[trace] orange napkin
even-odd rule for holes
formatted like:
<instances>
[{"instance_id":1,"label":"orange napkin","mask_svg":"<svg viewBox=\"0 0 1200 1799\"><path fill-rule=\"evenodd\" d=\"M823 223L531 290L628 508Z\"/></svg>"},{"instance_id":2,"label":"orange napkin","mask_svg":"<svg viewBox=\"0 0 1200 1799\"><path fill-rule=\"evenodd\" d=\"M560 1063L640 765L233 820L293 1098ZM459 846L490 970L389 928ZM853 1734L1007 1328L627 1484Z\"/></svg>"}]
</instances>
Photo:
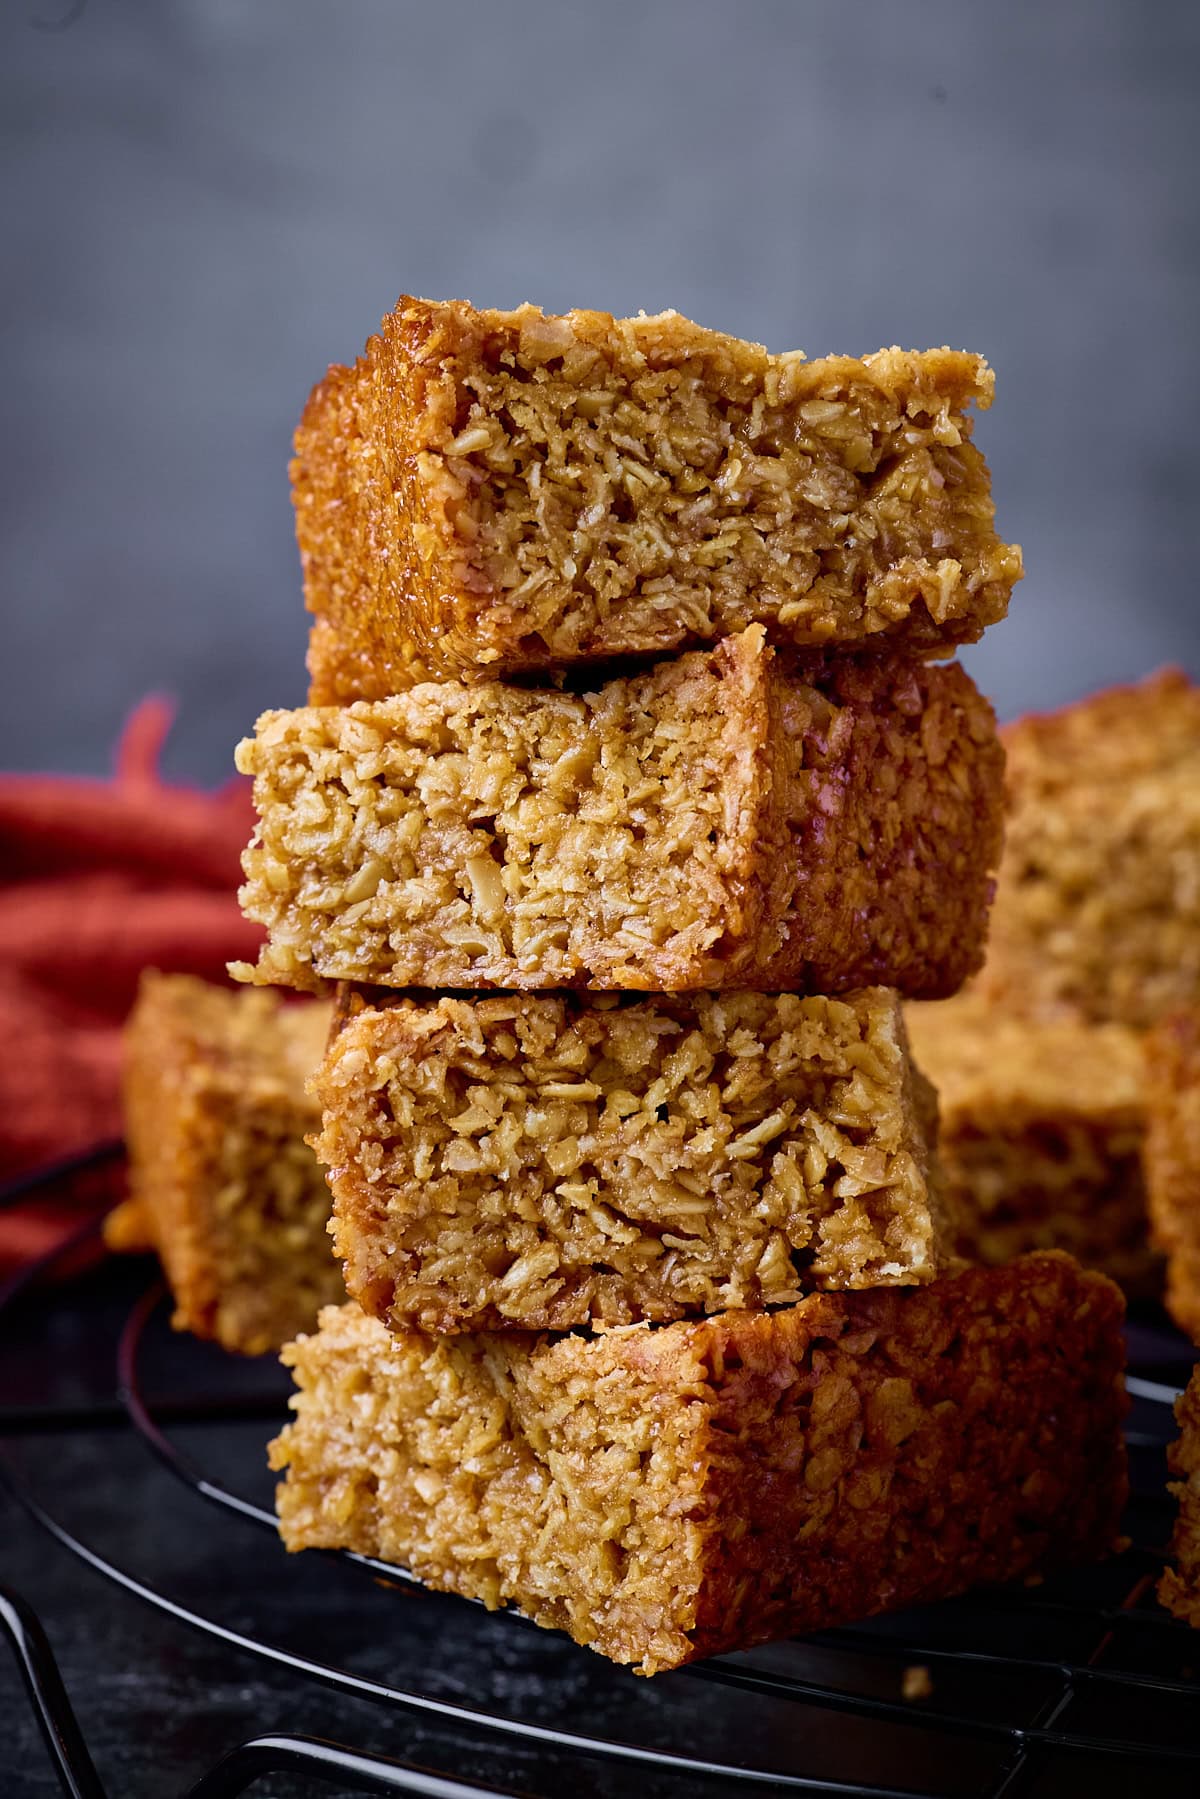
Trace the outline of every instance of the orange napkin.
<instances>
[{"instance_id":1,"label":"orange napkin","mask_svg":"<svg viewBox=\"0 0 1200 1799\"><path fill-rule=\"evenodd\" d=\"M164 783L158 772L159 755L173 715L168 701L150 697L130 716L117 751L115 777L108 781L56 776L0 775L0 1183L120 1134L120 1032L144 966L223 980L226 960L255 957L261 933L238 912L239 855L253 828L248 782L235 780L214 794ZM115 1175L98 1192L95 1177L32 1212L0 1211L0 1270L54 1240L66 1220L114 1191Z\"/></svg>"}]
</instances>

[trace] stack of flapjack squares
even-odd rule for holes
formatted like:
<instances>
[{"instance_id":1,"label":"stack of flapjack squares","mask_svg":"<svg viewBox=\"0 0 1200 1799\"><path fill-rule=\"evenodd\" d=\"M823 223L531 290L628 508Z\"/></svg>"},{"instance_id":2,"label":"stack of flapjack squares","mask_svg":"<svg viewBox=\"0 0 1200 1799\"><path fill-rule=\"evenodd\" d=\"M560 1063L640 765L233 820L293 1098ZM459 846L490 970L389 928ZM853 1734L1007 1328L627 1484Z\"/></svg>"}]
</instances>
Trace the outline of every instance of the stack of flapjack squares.
<instances>
[{"instance_id":1,"label":"stack of flapjack squares","mask_svg":"<svg viewBox=\"0 0 1200 1799\"><path fill-rule=\"evenodd\" d=\"M403 299L353 367L334 367L314 391L297 434L292 479L311 628L309 706L265 715L237 755L259 809L241 903L267 937L250 982L333 997L329 1037L306 1100L348 1299L283 1350L296 1379L295 1416L272 1448L286 1545L347 1548L406 1565L431 1585L520 1611L644 1672L1106 1553L1125 1493L1120 1294L1059 1252L985 1269L960 1262L936 1156L936 1098L909 1054L901 1002L951 996L981 964L1003 817L1003 759L991 709L950 654L1004 616L1021 557L995 536L988 470L973 442L970 407L990 404L993 376L980 357L946 350L805 361L663 316L502 312Z\"/></svg>"}]
</instances>

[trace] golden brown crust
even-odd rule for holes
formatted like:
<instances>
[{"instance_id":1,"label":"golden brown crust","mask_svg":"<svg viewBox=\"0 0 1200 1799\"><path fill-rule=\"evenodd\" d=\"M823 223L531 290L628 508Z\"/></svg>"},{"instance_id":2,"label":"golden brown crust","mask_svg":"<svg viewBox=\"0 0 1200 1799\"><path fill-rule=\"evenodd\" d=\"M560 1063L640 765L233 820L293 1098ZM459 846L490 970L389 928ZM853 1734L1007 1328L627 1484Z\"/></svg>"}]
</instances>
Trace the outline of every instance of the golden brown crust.
<instances>
[{"instance_id":1,"label":"golden brown crust","mask_svg":"<svg viewBox=\"0 0 1200 1799\"><path fill-rule=\"evenodd\" d=\"M1124 1497L1122 1304L1116 1288L1062 1256L1045 1254L1002 1269L969 1269L920 1289L813 1295L790 1310L617 1330L596 1338L391 1335L352 1306L323 1314L321 1330L284 1351L299 1385L294 1418L271 1449L272 1467L288 1470L276 1500L287 1547L345 1547L408 1564L427 1584L521 1610L645 1674L711 1655L1102 1555L1112 1549Z\"/></svg>"},{"instance_id":2,"label":"golden brown crust","mask_svg":"<svg viewBox=\"0 0 1200 1799\"><path fill-rule=\"evenodd\" d=\"M1167 1256L1167 1305L1176 1321L1196 1342L1200 1342L1200 1012L1174 1014L1147 1037L1147 1127L1144 1158L1150 1216L1156 1240Z\"/></svg>"},{"instance_id":3,"label":"golden brown crust","mask_svg":"<svg viewBox=\"0 0 1200 1799\"><path fill-rule=\"evenodd\" d=\"M789 1304L814 1288L862 1288L929 1281L940 1268L945 1230L898 1000L890 989L870 989L838 999L737 993L635 1001L530 995L412 1001L351 1009L313 1083L324 1117L312 1145L327 1168L334 1199L334 1239L351 1297L394 1329L412 1324L429 1331L570 1328Z\"/></svg>"},{"instance_id":4,"label":"golden brown crust","mask_svg":"<svg viewBox=\"0 0 1200 1799\"><path fill-rule=\"evenodd\" d=\"M1168 1467L1176 1478L1169 1489L1178 1502L1179 1509L1170 1547L1171 1565L1165 1570L1157 1589L1161 1604L1194 1629L1200 1629L1200 1371L1198 1367L1175 1407L1180 1436L1168 1451Z\"/></svg>"},{"instance_id":5,"label":"golden brown crust","mask_svg":"<svg viewBox=\"0 0 1200 1799\"><path fill-rule=\"evenodd\" d=\"M334 365L313 391L297 431L292 475L296 524L310 607L319 614L313 620L308 656L314 703L340 704L380 691L398 689L435 677L384 604L391 587L382 578L382 559L390 553L384 542L384 520L374 512L382 496L373 490L373 446L362 437L353 371ZM369 587L377 595L371 633L347 630L345 622L362 618L362 600ZM386 685L379 689L382 661L375 636L389 642ZM320 593L323 604L314 608L313 596Z\"/></svg>"},{"instance_id":6,"label":"golden brown crust","mask_svg":"<svg viewBox=\"0 0 1200 1799\"><path fill-rule=\"evenodd\" d=\"M176 1303L175 1324L244 1354L264 1353L311 1324L321 1306L341 1298L344 1290L328 1237L329 1198L320 1167L303 1138L319 1115L304 1086L323 1049L329 1010L321 1005L282 1005L275 995L224 990L188 976L171 976L146 972L125 1036L124 1102L132 1197L127 1215L112 1226L128 1240L135 1218L158 1250Z\"/></svg>"},{"instance_id":7,"label":"golden brown crust","mask_svg":"<svg viewBox=\"0 0 1200 1799\"><path fill-rule=\"evenodd\" d=\"M1141 1036L1119 1024L1097 1025L1068 1017L1024 1019L971 989L948 1001L908 1006L906 1015L914 1056L939 1091L939 1157L957 1219L961 1254L995 1264L1034 1249L1060 1248L1118 1281L1130 1295L1153 1295L1161 1288L1161 1262L1151 1243L1141 1162L1146 1100Z\"/></svg>"},{"instance_id":8,"label":"golden brown crust","mask_svg":"<svg viewBox=\"0 0 1200 1799\"><path fill-rule=\"evenodd\" d=\"M1023 718L1001 732L1007 750L1010 809L987 961L981 980L988 992L1016 1011L1074 1010L1086 1018L1146 1028L1175 1008L1200 1005L1200 691L1179 670L1167 670L1137 686L1113 688L1054 714Z\"/></svg>"},{"instance_id":9,"label":"golden brown crust","mask_svg":"<svg viewBox=\"0 0 1200 1799\"><path fill-rule=\"evenodd\" d=\"M762 623L777 643L807 647L895 638L920 652L972 641L1006 612L1021 553L996 538L987 467L970 441L970 405L989 406L995 382L983 358L945 349L804 361L698 327L674 313L621 321L594 311L549 318L530 305L508 313L402 298L352 369L334 367L314 391L297 432L291 473L307 603L318 619L309 655L314 705L384 697L421 675L503 674L631 654L662 654Z\"/></svg>"},{"instance_id":10,"label":"golden brown crust","mask_svg":"<svg viewBox=\"0 0 1200 1799\"><path fill-rule=\"evenodd\" d=\"M256 738L239 746L238 767L253 775L261 825L244 859L243 909L270 932L255 978L304 988L323 978L389 986L689 990L731 987L834 993L879 983L922 998L952 993L979 962L1001 829L1002 763L990 709L960 667L915 665L905 658L818 658L797 666L775 657L758 629L583 695L453 683L420 686L383 702L264 715Z\"/></svg>"}]
</instances>

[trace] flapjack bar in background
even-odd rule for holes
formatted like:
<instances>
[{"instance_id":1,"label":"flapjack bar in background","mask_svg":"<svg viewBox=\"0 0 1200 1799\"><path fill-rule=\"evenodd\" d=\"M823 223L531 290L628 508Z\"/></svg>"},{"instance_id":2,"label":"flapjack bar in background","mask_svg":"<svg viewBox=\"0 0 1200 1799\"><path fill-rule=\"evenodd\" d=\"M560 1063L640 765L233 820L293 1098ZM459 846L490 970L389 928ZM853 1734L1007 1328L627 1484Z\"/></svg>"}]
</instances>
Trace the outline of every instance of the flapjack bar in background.
<instances>
[{"instance_id":1,"label":"flapjack bar in background","mask_svg":"<svg viewBox=\"0 0 1200 1799\"><path fill-rule=\"evenodd\" d=\"M1073 1011L1085 1018L1147 1029L1178 1007L1200 1006L1200 690L1178 670L1168 670L1136 686L1111 688L1055 713L1028 716L1004 728L1010 802L1006 841L981 985L996 1000L1017 1012Z\"/></svg>"},{"instance_id":2,"label":"flapjack bar in background","mask_svg":"<svg viewBox=\"0 0 1200 1799\"><path fill-rule=\"evenodd\" d=\"M1146 1043L1147 1127L1144 1156L1150 1217L1156 1241L1167 1257L1166 1304L1180 1327L1200 1345L1200 1010L1170 1015L1149 1036Z\"/></svg>"},{"instance_id":3,"label":"flapjack bar in background","mask_svg":"<svg viewBox=\"0 0 1200 1799\"><path fill-rule=\"evenodd\" d=\"M1059 1248L1117 1280L1131 1297L1154 1295L1161 1287L1161 1259L1151 1243L1142 1160L1147 1098L1141 1034L1119 1024L1095 1024L1070 1016L1023 1018L972 990L945 1001L907 1006L906 1021L915 1059L939 1092L938 1160L945 1176L963 1256L997 1264L1031 1250Z\"/></svg>"},{"instance_id":4,"label":"flapjack bar in background","mask_svg":"<svg viewBox=\"0 0 1200 1799\"><path fill-rule=\"evenodd\" d=\"M109 1239L118 1247L156 1247L175 1299L175 1324L241 1353L261 1354L314 1324L319 1307L345 1297L328 1232L330 1200L322 1170L303 1137L319 1123L319 1113L305 1086L322 1055L329 1026L329 1007L310 1001L286 1004L271 994L222 989L188 977L148 973L126 1029L124 1095L131 1198L108 1223Z\"/></svg>"}]
</instances>

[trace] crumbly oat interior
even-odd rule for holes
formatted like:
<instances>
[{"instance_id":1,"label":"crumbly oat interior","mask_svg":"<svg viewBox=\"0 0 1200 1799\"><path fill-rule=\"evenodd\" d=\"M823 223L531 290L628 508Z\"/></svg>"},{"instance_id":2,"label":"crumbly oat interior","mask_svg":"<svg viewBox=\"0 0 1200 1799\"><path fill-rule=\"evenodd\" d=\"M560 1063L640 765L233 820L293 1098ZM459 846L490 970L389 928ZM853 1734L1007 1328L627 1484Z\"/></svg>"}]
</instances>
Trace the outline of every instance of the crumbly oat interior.
<instances>
[{"instance_id":1,"label":"crumbly oat interior","mask_svg":"<svg viewBox=\"0 0 1200 1799\"><path fill-rule=\"evenodd\" d=\"M838 1623L1108 1552L1125 1495L1120 1294L1107 1282L1052 1254L999 1269L969 1269L919 1289L812 1295L795 1308L659 1326L630 1326L595 1337L393 1335L353 1306L325 1311L319 1331L284 1350L297 1382L295 1417L271 1447L282 1536L289 1549L344 1547L407 1564L427 1584L523 1612L642 1672Z\"/></svg>"},{"instance_id":2,"label":"crumbly oat interior","mask_svg":"<svg viewBox=\"0 0 1200 1799\"><path fill-rule=\"evenodd\" d=\"M1175 1408L1181 1434L1168 1451L1168 1467L1175 1480L1169 1485L1179 1507L1170 1547L1171 1564L1165 1569L1157 1588L1159 1600L1171 1612L1194 1629L1200 1629L1200 1369L1196 1370Z\"/></svg>"},{"instance_id":3,"label":"crumbly oat interior","mask_svg":"<svg viewBox=\"0 0 1200 1799\"><path fill-rule=\"evenodd\" d=\"M217 988L192 977L146 973L127 1028L124 1097L132 1199L157 1248L175 1299L175 1324L244 1354L265 1353L311 1325L321 1307L342 1298L345 1289L327 1235L330 1201L322 1170L303 1138L320 1117L305 1085L324 1049L331 1013L321 1003L282 1005L275 995Z\"/></svg>"},{"instance_id":4,"label":"crumbly oat interior","mask_svg":"<svg viewBox=\"0 0 1200 1799\"><path fill-rule=\"evenodd\" d=\"M1117 1280L1132 1297L1156 1294L1161 1288L1161 1262L1151 1242L1142 1165L1147 1100L1141 1036L1118 1024L1099 1025L1066 1017L1024 1019L972 989L949 1000L905 1008L914 1057L939 1092L938 1155L959 1229L958 1250L969 1258L998 1264L1031 1250L1059 1248Z\"/></svg>"},{"instance_id":5,"label":"crumbly oat interior","mask_svg":"<svg viewBox=\"0 0 1200 1799\"><path fill-rule=\"evenodd\" d=\"M1002 762L990 709L960 668L916 665L905 658L824 658L797 668L782 663L754 630L584 695L527 691L503 685L427 684L377 703L266 714L238 752L238 768L253 775L260 825L244 860L243 910L269 928L255 979L306 988L321 978L391 986L689 990L730 986L832 992L881 983L924 996L952 992L979 961L1001 826Z\"/></svg>"},{"instance_id":6,"label":"crumbly oat interior","mask_svg":"<svg viewBox=\"0 0 1200 1799\"><path fill-rule=\"evenodd\" d=\"M1200 690L1178 671L1167 671L1137 686L1110 689L1055 714L1022 718L1002 733L1008 756L1010 812L983 984L997 997L1019 1011L1073 1009L1087 1018L1147 1028L1173 1009L1200 1004Z\"/></svg>"},{"instance_id":7,"label":"crumbly oat interior","mask_svg":"<svg viewBox=\"0 0 1200 1799\"><path fill-rule=\"evenodd\" d=\"M733 993L635 1001L520 995L398 1003L355 1010L334 1038L313 1086L324 1116L312 1146L328 1169L334 1200L333 1234L351 1296L394 1327L410 1322L432 1331L508 1328L561 1329L793 1303L808 1289L916 1283L934 1278L945 1232L898 1000L891 990L871 989L839 999Z\"/></svg>"},{"instance_id":8,"label":"crumbly oat interior","mask_svg":"<svg viewBox=\"0 0 1200 1799\"><path fill-rule=\"evenodd\" d=\"M994 379L982 357L942 349L807 361L699 328L675 313L619 321L595 311L550 318L528 305L511 314L403 298L353 369L334 367L314 392L297 433L292 481L308 604L319 620L310 655L314 704L382 697L411 680L419 667L448 674L507 673L629 653L663 653L763 623L777 643L810 647L894 638L919 651L972 641L1006 612L1021 553L997 539L987 466L971 442L970 405L990 406Z\"/></svg>"},{"instance_id":9,"label":"crumbly oat interior","mask_svg":"<svg viewBox=\"0 0 1200 1799\"><path fill-rule=\"evenodd\" d=\"M1200 1011L1188 1011L1167 1017L1146 1039L1146 1088L1147 1122L1144 1157L1148 1202L1155 1240L1167 1256L1166 1304L1178 1324L1195 1342L1200 1343Z\"/></svg>"}]
</instances>

